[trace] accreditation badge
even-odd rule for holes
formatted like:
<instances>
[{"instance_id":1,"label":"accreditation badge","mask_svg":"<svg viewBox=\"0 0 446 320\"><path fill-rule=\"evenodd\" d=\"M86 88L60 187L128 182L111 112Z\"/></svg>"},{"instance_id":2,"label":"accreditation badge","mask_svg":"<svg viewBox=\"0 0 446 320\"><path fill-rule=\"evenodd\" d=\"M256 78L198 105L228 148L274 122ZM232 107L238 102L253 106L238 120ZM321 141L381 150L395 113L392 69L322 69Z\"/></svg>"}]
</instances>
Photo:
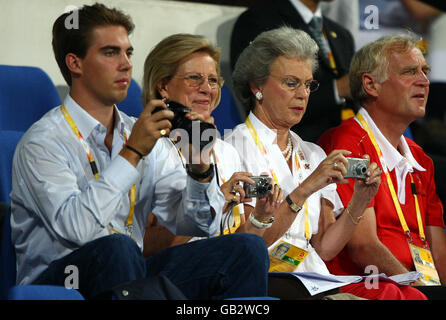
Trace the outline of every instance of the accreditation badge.
<instances>
[{"instance_id":1,"label":"accreditation badge","mask_svg":"<svg viewBox=\"0 0 446 320\"><path fill-rule=\"evenodd\" d=\"M269 255L270 261L270 265L269 272L293 272L298 266L306 257L310 253L307 251L302 249L282 240L273 248Z\"/></svg>"},{"instance_id":2,"label":"accreditation badge","mask_svg":"<svg viewBox=\"0 0 446 320\"><path fill-rule=\"evenodd\" d=\"M409 242L409 246L414 264L417 272L418 272L422 275L420 279L425 285L430 285L434 286L437 285L441 285L440 279L434 264L431 252L428 248L422 248L410 243Z\"/></svg>"}]
</instances>

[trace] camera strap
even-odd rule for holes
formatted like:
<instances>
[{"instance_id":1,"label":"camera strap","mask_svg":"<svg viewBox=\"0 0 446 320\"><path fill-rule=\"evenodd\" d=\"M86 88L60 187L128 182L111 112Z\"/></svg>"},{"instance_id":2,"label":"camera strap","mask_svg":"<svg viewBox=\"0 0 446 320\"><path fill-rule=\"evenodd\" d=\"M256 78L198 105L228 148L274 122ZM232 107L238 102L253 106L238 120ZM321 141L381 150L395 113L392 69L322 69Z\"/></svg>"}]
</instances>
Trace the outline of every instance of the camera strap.
<instances>
[{"instance_id":1,"label":"camera strap","mask_svg":"<svg viewBox=\"0 0 446 320\"><path fill-rule=\"evenodd\" d=\"M276 184L280 187L280 184L274 171L268 159L267 155L267 151L262 142L251 121L249 117L246 117L245 123L255 143L267 162L270 172ZM309 222L309 215L307 201L304 202L305 222L305 238L307 243L307 247L308 247L311 237ZM299 160L295 151L293 150L295 159L297 172L301 167ZM300 186L300 181L298 183Z\"/></svg>"},{"instance_id":2,"label":"camera strap","mask_svg":"<svg viewBox=\"0 0 446 320\"><path fill-rule=\"evenodd\" d=\"M419 204L412 174L410 172L409 175L411 180L412 192L414 199L419 235L424 244L423 248L414 245L410 232L410 230L407 224L392 181L390 174L384 161L384 158L381 150L365 118L358 112L356 117L360 122L363 128L367 133L379 157L384 174L385 174L390 193L402 227L404 232L408 238L408 244L416 270L424 275L421 280L428 285L440 285L439 277L435 267L431 253L427 242L425 236L421 214L421 210Z\"/></svg>"},{"instance_id":3,"label":"camera strap","mask_svg":"<svg viewBox=\"0 0 446 320\"><path fill-rule=\"evenodd\" d=\"M233 233L237 230L241 223L240 210L239 205L243 205L244 204L240 204L238 205L233 205L231 209L229 210L227 214L228 216L232 213L234 219L234 223L233 227L229 227L223 230L221 234L224 234ZM221 173L219 168L221 163L218 157L215 152L215 150L212 151L216 168L217 176L217 182L220 187L220 180L219 182L220 178L223 185L226 181L227 181ZM222 230L224 228L224 224L223 226Z\"/></svg>"},{"instance_id":4,"label":"camera strap","mask_svg":"<svg viewBox=\"0 0 446 320\"><path fill-rule=\"evenodd\" d=\"M241 223L240 210L239 205L233 205L224 218L222 216L221 227L220 225L221 233L218 235L233 233L237 230ZM215 170L217 177L216 176L217 183L219 187L226 182L226 180L219 169L221 164L214 150L213 149L212 153L214 160L214 164ZM176 147L176 143L173 139L169 140L172 142L176 149L184 167L186 166L186 160L180 149ZM232 227L224 228L225 222L229 221L229 217L232 213L234 219L234 223Z\"/></svg>"},{"instance_id":5,"label":"camera strap","mask_svg":"<svg viewBox=\"0 0 446 320\"><path fill-rule=\"evenodd\" d=\"M63 103L60 109L65 119L80 142L84 149L86 153L89 160L93 175L96 180L99 178L99 172L96 164L88 144L84 139L82 135L78 129L74 121L70 115L64 104ZM127 235L131 238L133 227L133 221L134 211L136 196L136 185L133 185L129 191L129 197L130 203L129 214L126 221L126 229ZM121 233L110 226L109 231L111 233ZM127 141L127 136L124 131L124 137L126 143Z\"/></svg>"}]
</instances>

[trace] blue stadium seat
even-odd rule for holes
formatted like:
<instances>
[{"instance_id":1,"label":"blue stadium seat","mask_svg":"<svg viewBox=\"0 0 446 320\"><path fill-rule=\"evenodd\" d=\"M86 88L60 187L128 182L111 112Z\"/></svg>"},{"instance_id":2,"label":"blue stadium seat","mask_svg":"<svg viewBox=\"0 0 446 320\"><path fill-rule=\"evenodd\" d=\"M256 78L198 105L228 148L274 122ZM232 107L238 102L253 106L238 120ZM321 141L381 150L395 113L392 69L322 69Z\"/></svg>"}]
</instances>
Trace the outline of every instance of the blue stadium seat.
<instances>
[{"instance_id":1,"label":"blue stadium seat","mask_svg":"<svg viewBox=\"0 0 446 320\"><path fill-rule=\"evenodd\" d=\"M37 67L0 65L0 130L8 130L25 131L36 121L52 108L61 104L57 90L52 81L44 71Z\"/></svg>"},{"instance_id":2,"label":"blue stadium seat","mask_svg":"<svg viewBox=\"0 0 446 320\"><path fill-rule=\"evenodd\" d=\"M11 241L10 212L10 208L8 208L8 211L4 219L3 225L1 231L0 263L0 299L6 299L8 294L9 288L15 285L16 277L16 258L14 248Z\"/></svg>"},{"instance_id":3,"label":"blue stadium seat","mask_svg":"<svg viewBox=\"0 0 446 320\"><path fill-rule=\"evenodd\" d=\"M15 149L18 142L22 136L24 132L16 131L10 131L8 130L4 131L0 130L0 191L0 202L3 202L9 204L10 200L9 195L12 188L12 160Z\"/></svg>"},{"instance_id":4,"label":"blue stadium seat","mask_svg":"<svg viewBox=\"0 0 446 320\"><path fill-rule=\"evenodd\" d=\"M9 290L8 295L8 300L84 300L84 297L77 290L73 289L68 289L64 287L60 286L40 285L25 285L23 286L14 286Z\"/></svg>"},{"instance_id":5,"label":"blue stadium seat","mask_svg":"<svg viewBox=\"0 0 446 320\"><path fill-rule=\"evenodd\" d=\"M0 299L23 300L82 300L84 299L80 293L76 290L59 286L37 285L16 285L16 259L14 247L11 240L11 229L10 222L11 212L9 208L4 221L1 232L0 263Z\"/></svg>"},{"instance_id":6,"label":"blue stadium seat","mask_svg":"<svg viewBox=\"0 0 446 320\"><path fill-rule=\"evenodd\" d=\"M414 139L412 132L409 126L408 126L404 132L403 135L408 138L412 140Z\"/></svg>"},{"instance_id":7,"label":"blue stadium seat","mask_svg":"<svg viewBox=\"0 0 446 320\"><path fill-rule=\"evenodd\" d=\"M224 134L224 129L233 129L237 125L241 123L242 121L239 110L230 90L224 85L221 90L221 99L220 103L217 108L213 111L212 115L215 120L214 122L222 137Z\"/></svg>"},{"instance_id":8,"label":"blue stadium seat","mask_svg":"<svg viewBox=\"0 0 446 320\"><path fill-rule=\"evenodd\" d=\"M130 116L139 117L139 114L143 111L142 98L142 91L140 87L136 81L132 78L128 91L126 98L121 102L117 104L118 109L123 112Z\"/></svg>"}]
</instances>

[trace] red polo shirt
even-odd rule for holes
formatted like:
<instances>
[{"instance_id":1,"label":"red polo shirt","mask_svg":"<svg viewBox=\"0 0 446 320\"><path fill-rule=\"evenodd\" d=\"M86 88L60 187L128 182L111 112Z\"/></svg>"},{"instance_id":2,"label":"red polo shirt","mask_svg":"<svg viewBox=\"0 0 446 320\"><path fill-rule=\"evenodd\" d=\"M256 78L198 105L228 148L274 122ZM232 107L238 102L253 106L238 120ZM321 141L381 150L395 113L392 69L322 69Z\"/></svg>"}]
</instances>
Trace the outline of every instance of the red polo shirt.
<instances>
[{"instance_id":1,"label":"red polo shirt","mask_svg":"<svg viewBox=\"0 0 446 320\"><path fill-rule=\"evenodd\" d=\"M408 270L415 270L407 241L407 237L404 233L395 208L384 174L383 173L381 184L377 193L368 207L374 207L376 217L377 233L379 239ZM436 192L434 177L434 167L431 158L423 152L422 148L410 139L405 138L414 158L426 171L415 170L412 174L416 187L424 228L428 225L445 227L443 219L443 206ZM382 168L376 151L366 132L353 117L339 126L328 131L319 139L318 143L328 155L333 149L345 149L352 152L351 156L361 158L365 154L369 154L371 162L375 162ZM401 205L403 213L415 244L422 246L422 242L419 235L414 199L410 183L410 177L408 173L405 185L406 203ZM364 273L352 260L345 247L338 256L330 262L326 262L328 269L334 274L355 274L360 275ZM349 203L354 189L354 180L350 179L349 184L337 184L337 191L345 207ZM394 169L390 173L395 189L397 185Z\"/></svg>"}]
</instances>

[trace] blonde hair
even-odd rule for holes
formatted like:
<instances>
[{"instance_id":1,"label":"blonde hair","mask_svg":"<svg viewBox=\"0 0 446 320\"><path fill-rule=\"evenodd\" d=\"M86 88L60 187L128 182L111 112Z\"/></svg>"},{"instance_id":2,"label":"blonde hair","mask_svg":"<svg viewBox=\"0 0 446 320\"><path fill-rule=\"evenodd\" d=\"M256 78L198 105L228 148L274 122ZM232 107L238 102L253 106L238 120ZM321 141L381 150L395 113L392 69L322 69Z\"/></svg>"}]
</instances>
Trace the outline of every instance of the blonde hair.
<instances>
[{"instance_id":1,"label":"blonde hair","mask_svg":"<svg viewBox=\"0 0 446 320\"><path fill-rule=\"evenodd\" d=\"M361 105L368 99L368 95L363 86L362 81L362 75L368 73L374 76L379 83L386 81L388 76L389 57L392 52L406 52L411 49L418 46L420 39L415 39L413 35L407 34L393 34L379 39L366 45L356 52L352 59L350 67L350 74L349 78L351 94L355 102Z\"/></svg>"},{"instance_id":2,"label":"blonde hair","mask_svg":"<svg viewBox=\"0 0 446 320\"><path fill-rule=\"evenodd\" d=\"M157 85L160 81L169 80L175 75L179 66L181 60L196 52L205 52L215 60L217 75L220 79L220 50L212 45L209 40L200 35L196 35L180 33L169 36L164 39L155 46L146 58L144 66L142 104L145 106L151 99L162 99L157 89ZM221 86L220 86L216 102L215 107L219 104L221 96Z\"/></svg>"}]
</instances>

